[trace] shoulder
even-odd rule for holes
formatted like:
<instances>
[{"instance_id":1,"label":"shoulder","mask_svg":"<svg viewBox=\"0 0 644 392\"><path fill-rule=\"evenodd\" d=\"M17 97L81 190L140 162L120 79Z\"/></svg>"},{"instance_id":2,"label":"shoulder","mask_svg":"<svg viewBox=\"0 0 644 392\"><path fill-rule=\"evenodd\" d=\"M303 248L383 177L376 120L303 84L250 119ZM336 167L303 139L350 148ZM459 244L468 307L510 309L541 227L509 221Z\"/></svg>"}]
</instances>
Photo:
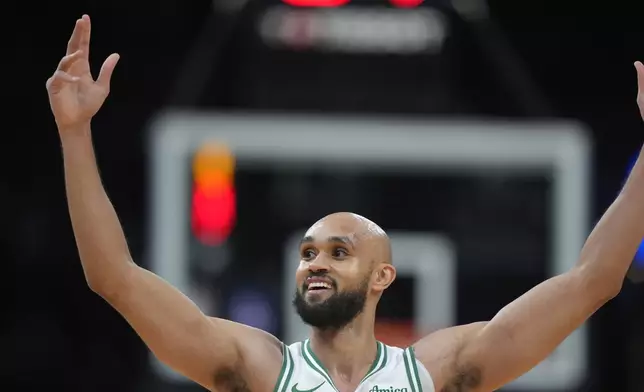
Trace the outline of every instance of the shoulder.
<instances>
[{"instance_id":1,"label":"shoulder","mask_svg":"<svg viewBox=\"0 0 644 392\"><path fill-rule=\"evenodd\" d=\"M467 345L468 341L477 335L488 322L478 322L439 330L426 336L411 346L416 357L432 376L437 391L442 390L450 385L458 383L465 385L475 383L481 372L474 366L459 363L459 352Z\"/></svg>"}]
</instances>

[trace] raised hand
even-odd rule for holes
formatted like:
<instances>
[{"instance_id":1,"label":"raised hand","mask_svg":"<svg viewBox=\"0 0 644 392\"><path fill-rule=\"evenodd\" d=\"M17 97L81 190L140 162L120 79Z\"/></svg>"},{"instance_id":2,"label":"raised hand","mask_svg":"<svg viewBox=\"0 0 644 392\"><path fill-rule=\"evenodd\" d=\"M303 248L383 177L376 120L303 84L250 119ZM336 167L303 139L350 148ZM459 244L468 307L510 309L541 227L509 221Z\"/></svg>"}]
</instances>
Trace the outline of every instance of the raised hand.
<instances>
[{"instance_id":1,"label":"raised hand","mask_svg":"<svg viewBox=\"0 0 644 392\"><path fill-rule=\"evenodd\" d=\"M61 59L55 72L47 81L46 85L49 97L50 105L60 132L65 132L82 127L87 124L100 108L108 95L110 90L110 82L113 71L119 59L119 54L112 54L106 59L101 68L98 78L94 80L92 76L88 59L90 42L91 24L89 16L85 15L77 20L72 34L68 43L66 55Z\"/></svg>"}]
</instances>

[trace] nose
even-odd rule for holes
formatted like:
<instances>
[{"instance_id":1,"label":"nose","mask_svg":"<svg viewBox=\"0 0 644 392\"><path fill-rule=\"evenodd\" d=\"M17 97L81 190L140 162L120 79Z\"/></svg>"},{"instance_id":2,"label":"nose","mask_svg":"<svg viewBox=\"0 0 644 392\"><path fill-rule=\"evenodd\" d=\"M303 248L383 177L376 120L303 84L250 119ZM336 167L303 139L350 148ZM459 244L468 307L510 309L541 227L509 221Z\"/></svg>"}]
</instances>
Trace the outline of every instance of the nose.
<instances>
[{"instance_id":1,"label":"nose","mask_svg":"<svg viewBox=\"0 0 644 392\"><path fill-rule=\"evenodd\" d=\"M329 269L328 264L324 257L320 255L313 260L308 264L308 268L310 272L315 273L327 272Z\"/></svg>"}]
</instances>

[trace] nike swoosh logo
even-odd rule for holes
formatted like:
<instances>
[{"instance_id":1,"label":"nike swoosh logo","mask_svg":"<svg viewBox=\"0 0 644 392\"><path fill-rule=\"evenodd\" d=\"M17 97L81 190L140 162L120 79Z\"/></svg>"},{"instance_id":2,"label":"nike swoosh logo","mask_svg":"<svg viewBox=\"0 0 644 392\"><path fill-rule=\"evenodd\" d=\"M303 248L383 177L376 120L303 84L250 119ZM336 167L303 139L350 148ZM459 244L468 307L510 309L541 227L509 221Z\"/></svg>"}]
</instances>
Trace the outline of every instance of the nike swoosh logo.
<instances>
[{"instance_id":1,"label":"nike swoosh logo","mask_svg":"<svg viewBox=\"0 0 644 392\"><path fill-rule=\"evenodd\" d=\"M324 382L322 382L322 383L315 387L311 389L309 389L301 390L297 388L298 384L297 382L292 388L291 391L294 392L313 392L315 391L323 385L326 383Z\"/></svg>"}]
</instances>

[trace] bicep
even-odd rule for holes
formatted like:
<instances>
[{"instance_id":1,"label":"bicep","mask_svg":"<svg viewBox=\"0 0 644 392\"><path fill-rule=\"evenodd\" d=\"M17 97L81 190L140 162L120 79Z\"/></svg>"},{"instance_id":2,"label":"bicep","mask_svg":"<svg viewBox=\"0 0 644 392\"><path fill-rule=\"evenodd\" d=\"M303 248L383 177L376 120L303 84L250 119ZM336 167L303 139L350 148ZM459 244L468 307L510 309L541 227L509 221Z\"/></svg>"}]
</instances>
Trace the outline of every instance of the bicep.
<instances>
[{"instance_id":1,"label":"bicep","mask_svg":"<svg viewBox=\"0 0 644 392\"><path fill-rule=\"evenodd\" d=\"M552 353L561 342L587 320L607 299L596 298L591 293L589 282L580 271L574 270L543 282L504 308L488 323L475 334L469 337L458 354L456 359L461 367L478 369L481 373L481 381L479 387L470 389L485 391L494 390L512 381L527 372Z\"/></svg>"},{"instance_id":2,"label":"bicep","mask_svg":"<svg viewBox=\"0 0 644 392\"><path fill-rule=\"evenodd\" d=\"M128 322L158 359L173 369L207 388L211 388L213 373L224 363L229 364L236 363L239 357L235 330L243 327L228 321L209 318L187 297L160 277L137 266L133 266L113 293L104 297Z\"/></svg>"}]
</instances>

